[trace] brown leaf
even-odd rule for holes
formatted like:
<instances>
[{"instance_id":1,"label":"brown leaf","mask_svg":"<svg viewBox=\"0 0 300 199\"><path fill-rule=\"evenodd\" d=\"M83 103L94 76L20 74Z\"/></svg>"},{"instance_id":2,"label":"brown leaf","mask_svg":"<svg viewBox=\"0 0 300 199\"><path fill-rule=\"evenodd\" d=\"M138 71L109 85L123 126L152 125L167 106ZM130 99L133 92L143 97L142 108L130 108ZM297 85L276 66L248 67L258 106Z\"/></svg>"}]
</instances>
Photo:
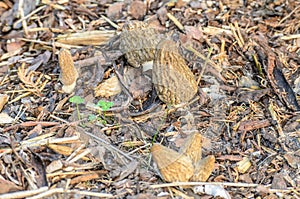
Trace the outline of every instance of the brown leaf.
<instances>
[{"instance_id":1,"label":"brown leaf","mask_svg":"<svg viewBox=\"0 0 300 199\"><path fill-rule=\"evenodd\" d=\"M8 102L9 96L5 94L0 94L0 113L7 102Z\"/></svg>"},{"instance_id":2,"label":"brown leaf","mask_svg":"<svg viewBox=\"0 0 300 199\"><path fill-rule=\"evenodd\" d=\"M100 96L101 97L107 97L105 98L116 95L120 93L121 93L122 89L118 79L116 76L114 76L106 80L97 86L94 91L96 97Z\"/></svg>"},{"instance_id":3,"label":"brown leaf","mask_svg":"<svg viewBox=\"0 0 300 199\"><path fill-rule=\"evenodd\" d=\"M129 88L130 93L132 94L134 99L143 99L147 97L152 88L152 83L150 79L142 75L137 77L136 77L131 84Z\"/></svg>"},{"instance_id":4,"label":"brown leaf","mask_svg":"<svg viewBox=\"0 0 300 199\"><path fill-rule=\"evenodd\" d=\"M135 1L132 1L130 5L129 12L134 19L142 19L146 13L146 7L145 3L141 2L143 1L133 0Z\"/></svg>"},{"instance_id":5,"label":"brown leaf","mask_svg":"<svg viewBox=\"0 0 300 199\"><path fill-rule=\"evenodd\" d=\"M59 170L63 168L63 164L61 160L56 160L52 161L46 168L46 172L49 173L47 174L52 173Z\"/></svg>"},{"instance_id":6,"label":"brown leaf","mask_svg":"<svg viewBox=\"0 0 300 199\"><path fill-rule=\"evenodd\" d=\"M1 177L0 180L1 187L0 192L0 194L7 193L11 192L18 191L22 190L22 188L16 185L10 181L6 180Z\"/></svg>"},{"instance_id":7,"label":"brown leaf","mask_svg":"<svg viewBox=\"0 0 300 199\"><path fill-rule=\"evenodd\" d=\"M152 147L151 152L153 156L154 161L157 165L164 180L168 182L177 182L179 181L184 182L189 181L189 180L192 176L194 172L194 169L192 161L190 158L166 147L159 144L154 144Z\"/></svg>"},{"instance_id":8,"label":"brown leaf","mask_svg":"<svg viewBox=\"0 0 300 199\"><path fill-rule=\"evenodd\" d=\"M106 11L106 13L107 17L114 20L119 19L122 17L122 9L124 5L124 3L122 2L116 2L118 3L114 3L110 5Z\"/></svg>"}]
</instances>

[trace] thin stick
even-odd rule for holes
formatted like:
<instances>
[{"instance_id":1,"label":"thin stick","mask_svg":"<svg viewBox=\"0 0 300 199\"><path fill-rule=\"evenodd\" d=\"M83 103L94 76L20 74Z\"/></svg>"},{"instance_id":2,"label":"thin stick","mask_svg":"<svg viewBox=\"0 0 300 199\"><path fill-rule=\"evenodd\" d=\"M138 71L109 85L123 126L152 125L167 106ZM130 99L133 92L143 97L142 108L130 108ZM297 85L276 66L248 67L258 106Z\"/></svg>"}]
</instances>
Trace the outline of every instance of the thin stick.
<instances>
[{"instance_id":1,"label":"thin stick","mask_svg":"<svg viewBox=\"0 0 300 199\"><path fill-rule=\"evenodd\" d=\"M117 29L117 30L121 29L120 26L119 26L115 23L113 22L108 18L103 15L100 16L113 27Z\"/></svg>"},{"instance_id":2,"label":"thin stick","mask_svg":"<svg viewBox=\"0 0 300 199\"><path fill-rule=\"evenodd\" d=\"M280 24L291 16L292 16L295 11L300 8L300 5L298 6L291 12L279 22L277 26L281 25Z\"/></svg>"},{"instance_id":3,"label":"thin stick","mask_svg":"<svg viewBox=\"0 0 300 199\"><path fill-rule=\"evenodd\" d=\"M43 9L47 7L45 4L44 6L42 6L33 11L29 14L27 16L23 17L15 22L13 25L14 28L18 23L19 23L25 20L38 12Z\"/></svg>"},{"instance_id":4,"label":"thin stick","mask_svg":"<svg viewBox=\"0 0 300 199\"><path fill-rule=\"evenodd\" d=\"M204 66L202 68L197 81L197 84L198 86L204 73L206 69L208 61L211 59L209 59L210 57L212 52L212 48L209 48L209 51L206 59L205 60Z\"/></svg>"},{"instance_id":5,"label":"thin stick","mask_svg":"<svg viewBox=\"0 0 300 199\"><path fill-rule=\"evenodd\" d=\"M1 199L5 199L18 198L23 198L31 196L44 192L48 190L48 187L42 187L36 190L21 191L12 193L9 193L1 195L0 196Z\"/></svg>"},{"instance_id":6,"label":"thin stick","mask_svg":"<svg viewBox=\"0 0 300 199\"><path fill-rule=\"evenodd\" d=\"M184 31L184 27L183 26L177 19L177 18L170 13L167 13L167 17L172 21L173 21L173 23L180 29L178 30Z\"/></svg>"},{"instance_id":7,"label":"thin stick","mask_svg":"<svg viewBox=\"0 0 300 199\"><path fill-rule=\"evenodd\" d=\"M109 149L113 150L117 152L131 161L136 161L127 154L113 146L111 144L104 140L86 131L84 131L84 133L97 140L101 142L104 146L105 147Z\"/></svg>"},{"instance_id":8,"label":"thin stick","mask_svg":"<svg viewBox=\"0 0 300 199\"><path fill-rule=\"evenodd\" d=\"M262 186L266 188L268 188L272 185L265 185L250 183L240 183L222 182L175 182L173 183L168 183L162 184L150 185L150 188L154 189L161 188L179 186L193 186L212 185L225 186L232 187L255 187ZM285 189L269 189L270 192L293 192L296 190L292 187L288 187Z\"/></svg>"},{"instance_id":9,"label":"thin stick","mask_svg":"<svg viewBox=\"0 0 300 199\"><path fill-rule=\"evenodd\" d=\"M72 190L68 190L61 188L54 188L56 189L51 189L45 192L40 194L33 197L29 197L26 199L38 199L45 198L52 195L60 193L63 194L69 193L70 194L77 194L85 196L94 196L100 198L110 198L114 196L111 194L105 193L101 193L88 191Z\"/></svg>"}]
</instances>

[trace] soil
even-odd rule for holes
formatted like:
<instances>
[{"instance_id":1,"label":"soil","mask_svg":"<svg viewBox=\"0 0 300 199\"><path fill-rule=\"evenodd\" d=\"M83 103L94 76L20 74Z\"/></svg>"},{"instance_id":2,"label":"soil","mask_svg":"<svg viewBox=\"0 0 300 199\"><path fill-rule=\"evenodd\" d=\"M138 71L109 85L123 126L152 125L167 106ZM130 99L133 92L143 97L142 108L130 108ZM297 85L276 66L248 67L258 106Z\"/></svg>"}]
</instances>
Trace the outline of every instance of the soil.
<instances>
[{"instance_id":1,"label":"soil","mask_svg":"<svg viewBox=\"0 0 300 199\"><path fill-rule=\"evenodd\" d=\"M153 198L300 198L300 31L300 2L291 0L239 1L222 0L218 1L142 1L80 0L76 1L60 0L53 1L5 0L0 3L0 198L126 198L130 199ZM144 21L168 38L174 41L197 81L198 91L192 100L175 106L159 101L151 80L151 67L132 67L119 48L123 24L134 20ZM164 179L152 158L151 147L156 143L178 152L192 133L202 134L202 157L215 157L214 169L205 182L173 182ZM68 62L70 67L75 67L78 72L75 89L68 93L63 90L62 73L59 55L61 49L68 49L74 62ZM183 171L173 167L166 172L180 175ZM180 165L179 158L173 161Z\"/></svg>"}]
</instances>

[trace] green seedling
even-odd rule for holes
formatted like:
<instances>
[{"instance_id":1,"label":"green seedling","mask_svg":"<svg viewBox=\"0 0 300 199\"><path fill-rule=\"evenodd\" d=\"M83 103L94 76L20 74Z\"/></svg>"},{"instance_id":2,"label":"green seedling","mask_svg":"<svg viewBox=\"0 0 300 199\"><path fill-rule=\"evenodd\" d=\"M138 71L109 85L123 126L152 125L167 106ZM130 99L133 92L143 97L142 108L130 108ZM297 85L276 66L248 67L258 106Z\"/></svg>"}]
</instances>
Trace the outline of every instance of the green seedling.
<instances>
[{"instance_id":1,"label":"green seedling","mask_svg":"<svg viewBox=\"0 0 300 199\"><path fill-rule=\"evenodd\" d=\"M97 116L93 114L89 114L88 116L88 120L89 122L93 122L97 120Z\"/></svg>"},{"instance_id":2,"label":"green seedling","mask_svg":"<svg viewBox=\"0 0 300 199\"><path fill-rule=\"evenodd\" d=\"M113 102L107 102L103 100L99 100L101 101L98 101L97 106L103 108L101 109L105 112L110 109L113 105Z\"/></svg>"},{"instance_id":3,"label":"green seedling","mask_svg":"<svg viewBox=\"0 0 300 199\"><path fill-rule=\"evenodd\" d=\"M106 124L106 118L105 120L106 115L106 111L110 109L113 105L115 103L111 102L107 102L103 100L99 100L101 101L98 101L97 106L101 108L103 112L103 116L104 120L101 121L103 122L101 123Z\"/></svg>"},{"instance_id":4,"label":"green seedling","mask_svg":"<svg viewBox=\"0 0 300 199\"><path fill-rule=\"evenodd\" d=\"M82 97L78 96L74 96L72 97L68 100L72 103L76 104L77 114L78 114L78 118L80 121L80 114L78 105L81 104L85 103L84 102L84 99Z\"/></svg>"}]
</instances>

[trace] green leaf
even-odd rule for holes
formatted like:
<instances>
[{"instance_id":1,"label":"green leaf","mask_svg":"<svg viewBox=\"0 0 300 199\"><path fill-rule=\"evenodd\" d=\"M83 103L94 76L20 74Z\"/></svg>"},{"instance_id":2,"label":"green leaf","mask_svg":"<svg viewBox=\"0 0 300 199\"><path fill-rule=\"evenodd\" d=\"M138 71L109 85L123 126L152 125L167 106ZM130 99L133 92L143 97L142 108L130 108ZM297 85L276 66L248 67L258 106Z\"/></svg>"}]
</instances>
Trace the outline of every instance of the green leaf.
<instances>
[{"instance_id":1,"label":"green leaf","mask_svg":"<svg viewBox=\"0 0 300 199\"><path fill-rule=\"evenodd\" d=\"M113 106L113 102L105 102L104 100L100 100L99 102L98 100L97 106L102 108L104 110L102 111L107 111L108 110Z\"/></svg>"},{"instance_id":2,"label":"green leaf","mask_svg":"<svg viewBox=\"0 0 300 199\"><path fill-rule=\"evenodd\" d=\"M72 103L79 104L83 104L84 103L84 99L82 97L78 96L74 96L72 97L68 100Z\"/></svg>"},{"instance_id":3,"label":"green leaf","mask_svg":"<svg viewBox=\"0 0 300 199\"><path fill-rule=\"evenodd\" d=\"M88 117L88 121L91 121L89 122L94 121L97 119L96 115L92 114L89 114Z\"/></svg>"}]
</instances>

